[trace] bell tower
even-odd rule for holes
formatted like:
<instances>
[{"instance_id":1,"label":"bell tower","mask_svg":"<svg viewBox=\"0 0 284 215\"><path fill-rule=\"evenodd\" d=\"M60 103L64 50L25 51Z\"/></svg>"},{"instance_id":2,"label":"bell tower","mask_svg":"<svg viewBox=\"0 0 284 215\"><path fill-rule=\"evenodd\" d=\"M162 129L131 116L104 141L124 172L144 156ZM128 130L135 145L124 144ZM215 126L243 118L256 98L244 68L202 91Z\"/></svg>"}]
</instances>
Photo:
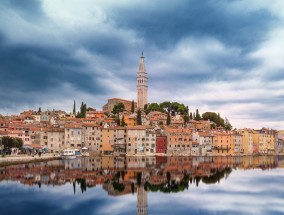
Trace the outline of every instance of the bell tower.
<instances>
[{"instance_id":1,"label":"bell tower","mask_svg":"<svg viewBox=\"0 0 284 215\"><path fill-rule=\"evenodd\" d=\"M145 64L144 60L143 51L142 54L140 58L139 66L137 74L137 106L142 110L144 109L144 105L148 103L148 79Z\"/></svg>"}]
</instances>

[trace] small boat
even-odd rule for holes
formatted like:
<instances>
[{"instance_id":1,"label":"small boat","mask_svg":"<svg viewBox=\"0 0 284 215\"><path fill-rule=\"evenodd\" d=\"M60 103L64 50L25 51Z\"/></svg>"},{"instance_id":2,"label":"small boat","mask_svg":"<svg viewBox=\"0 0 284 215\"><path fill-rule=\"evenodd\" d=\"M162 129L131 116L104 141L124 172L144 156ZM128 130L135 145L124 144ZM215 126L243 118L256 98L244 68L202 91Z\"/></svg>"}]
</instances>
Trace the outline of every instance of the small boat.
<instances>
[{"instance_id":1,"label":"small boat","mask_svg":"<svg viewBox=\"0 0 284 215\"><path fill-rule=\"evenodd\" d=\"M73 149L65 149L62 151L61 158L64 159L75 159L76 157L76 151Z\"/></svg>"},{"instance_id":2,"label":"small boat","mask_svg":"<svg viewBox=\"0 0 284 215\"><path fill-rule=\"evenodd\" d=\"M88 148L87 147L83 147L81 150L81 155L85 157L88 157L90 155L88 151Z\"/></svg>"}]
</instances>

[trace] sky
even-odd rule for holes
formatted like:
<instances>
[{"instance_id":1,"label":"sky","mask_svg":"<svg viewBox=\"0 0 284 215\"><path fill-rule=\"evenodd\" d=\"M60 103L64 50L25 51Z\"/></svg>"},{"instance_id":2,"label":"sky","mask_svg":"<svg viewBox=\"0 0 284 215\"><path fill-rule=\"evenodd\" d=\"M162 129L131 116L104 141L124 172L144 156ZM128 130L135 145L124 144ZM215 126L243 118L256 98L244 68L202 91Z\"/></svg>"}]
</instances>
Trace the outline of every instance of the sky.
<instances>
[{"instance_id":1,"label":"sky","mask_svg":"<svg viewBox=\"0 0 284 215\"><path fill-rule=\"evenodd\" d=\"M139 59L143 50L149 80L148 97L149 102L175 101L187 105L192 113L198 108L200 114L208 111L220 112L222 118L227 117L234 128L256 128L266 127L277 129L284 128L284 13L284 0L178 0L174 1L154 0L23 0L0 0L0 114L4 115L18 113L28 109L36 110L40 107L44 110L58 109L72 112L74 99L78 109L82 101L91 107L101 110L107 99L116 97L136 101L136 74L138 70Z\"/></svg>"}]
</instances>

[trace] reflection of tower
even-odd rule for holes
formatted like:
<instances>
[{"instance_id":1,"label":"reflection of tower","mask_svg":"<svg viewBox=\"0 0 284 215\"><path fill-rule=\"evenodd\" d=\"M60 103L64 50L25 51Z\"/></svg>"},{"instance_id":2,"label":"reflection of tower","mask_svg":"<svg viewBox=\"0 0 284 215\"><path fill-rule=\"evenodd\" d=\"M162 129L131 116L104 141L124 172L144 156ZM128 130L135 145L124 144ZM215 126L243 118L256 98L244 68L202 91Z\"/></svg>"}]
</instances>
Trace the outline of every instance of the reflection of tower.
<instances>
[{"instance_id":1,"label":"reflection of tower","mask_svg":"<svg viewBox=\"0 0 284 215\"><path fill-rule=\"evenodd\" d=\"M137 215L148 215L148 203L147 192L148 191L144 190L144 186L141 185L140 188L138 185L137 190Z\"/></svg>"},{"instance_id":2,"label":"reflection of tower","mask_svg":"<svg viewBox=\"0 0 284 215\"><path fill-rule=\"evenodd\" d=\"M149 103L148 102L148 79L146 70L144 60L143 51L140 60L139 67L137 75L137 105L142 111L144 108L145 104Z\"/></svg>"}]
</instances>

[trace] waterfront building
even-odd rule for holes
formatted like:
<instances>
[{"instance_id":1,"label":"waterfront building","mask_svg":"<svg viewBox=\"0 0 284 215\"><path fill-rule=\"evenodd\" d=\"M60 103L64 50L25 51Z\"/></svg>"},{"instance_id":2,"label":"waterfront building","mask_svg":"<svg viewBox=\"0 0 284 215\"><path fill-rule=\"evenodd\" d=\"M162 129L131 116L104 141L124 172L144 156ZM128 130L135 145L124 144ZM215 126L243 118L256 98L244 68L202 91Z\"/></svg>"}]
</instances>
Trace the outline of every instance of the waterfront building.
<instances>
[{"instance_id":1,"label":"waterfront building","mask_svg":"<svg viewBox=\"0 0 284 215\"><path fill-rule=\"evenodd\" d=\"M117 127L115 128L114 141L114 155L117 156L125 155L126 154L126 150L127 132L126 127Z\"/></svg>"},{"instance_id":2,"label":"waterfront building","mask_svg":"<svg viewBox=\"0 0 284 215\"><path fill-rule=\"evenodd\" d=\"M65 135L64 140L65 138L65 144L66 148L72 147L73 148L81 148L82 144L82 129L81 124L74 123L70 123L65 125Z\"/></svg>"},{"instance_id":3,"label":"waterfront building","mask_svg":"<svg viewBox=\"0 0 284 215\"><path fill-rule=\"evenodd\" d=\"M167 137L167 153L170 155L190 155L191 148L192 142L192 131L191 129L179 128L174 128L167 126L165 126L165 133Z\"/></svg>"},{"instance_id":4,"label":"waterfront building","mask_svg":"<svg viewBox=\"0 0 284 215\"><path fill-rule=\"evenodd\" d=\"M10 130L7 132L7 136L9 136L13 138L19 138L23 140L23 144L30 144L31 140L30 142L30 136L28 130Z\"/></svg>"},{"instance_id":5,"label":"waterfront building","mask_svg":"<svg viewBox=\"0 0 284 215\"><path fill-rule=\"evenodd\" d=\"M234 133L230 133L230 149L229 154L231 155L235 154L233 155L239 155L244 154L243 143L243 137L240 133L236 132L232 132Z\"/></svg>"},{"instance_id":6,"label":"waterfront building","mask_svg":"<svg viewBox=\"0 0 284 215\"><path fill-rule=\"evenodd\" d=\"M65 142L64 137L65 139L64 129L62 128L49 128L47 134L47 143L46 147L49 149L49 152L54 153L58 153L65 149Z\"/></svg>"},{"instance_id":7,"label":"waterfront building","mask_svg":"<svg viewBox=\"0 0 284 215\"><path fill-rule=\"evenodd\" d=\"M47 147L48 143L48 128L46 127L40 127L34 126L29 129L30 141L30 143L33 144L41 146L43 146Z\"/></svg>"},{"instance_id":8,"label":"waterfront building","mask_svg":"<svg viewBox=\"0 0 284 215\"><path fill-rule=\"evenodd\" d=\"M145 64L144 60L143 51L142 54L140 58L139 67L137 74L137 105L139 109L143 110L146 103L147 105L148 103L148 79Z\"/></svg>"},{"instance_id":9,"label":"waterfront building","mask_svg":"<svg viewBox=\"0 0 284 215\"><path fill-rule=\"evenodd\" d=\"M156 153L158 153L167 154L167 136L156 136Z\"/></svg>"},{"instance_id":10,"label":"waterfront building","mask_svg":"<svg viewBox=\"0 0 284 215\"><path fill-rule=\"evenodd\" d=\"M148 155L154 155L156 152L156 133L154 129L154 127L146 127L146 137L145 154Z\"/></svg>"},{"instance_id":11,"label":"waterfront building","mask_svg":"<svg viewBox=\"0 0 284 215\"><path fill-rule=\"evenodd\" d=\"M276 139L276 145L275 147L276 153L284 153L284 131L278 131Z\"/></svg>"},{"instance_id":12,"label":"waterfront building","mask_svg":"<svg viewBox=\"0 0 284 215\"><path fill-rule=\"evenodd\" d=\"M228 155L233 154L233 150L232 152L233 146L234 141L231 141L231 137L228 133L222 132L215 132L214 134L215 138L214 149L214 155Z\"/></svg>"},{"instance_id":13,"label":"waterfront building","mask_svg":"<svg viewBox=\"0 0 284 215\"><path fill-rule=\"evenodd\" d=\"M110 127L106 126L101 128L101 140L100 149L100 153L107 155L113 154L114 150L115 131L115 127Z\"/></svg>"},{"instance_id":14,"label":"waterfront building","mask_svg":"<svg viewBox=\"0 0 284 215\"><path fill-rule=\"evenodd\" d=\"M242 138L244 154L247 155L252 155L253 153L253 130L251 129L240 129L237 131L239 131L241 135L242 133Z\"/></svg>"},{"instance_id":15,"label":"waterfront building","mask_svg":"<svg viewBox=\"0 0 284 215\"><path fill-rule=\"evenodd\" d=\"M146 126L144 126L140 125L140 126L127 127L127 145L126 147L127 151L127 155L145 154L146 142Z\"/></svg>"},{"instance_id":16,"label":"waterfront building","mask_svg":"<svg viewBox=\"0 0 284 215\"><path fill-rule=\"evenodd\" d=\"M86 147L91 151L96 152L94 153L99 153L101 142L101 130L100 126L92 123L84 123L82 127L82 146Z\"/></svg>"},{"instance_id":17,"label":"waterfront building","mask_svg":"<svg viewBox=\"0 0 284 215\"><path fill-rule=\"evenodd\" d=\"M253 130L253 154L255 154L259 153L259 133L257 131Z\"/></svg>"},{"instance_id":18,"label":"waterfront building","mask_svg":"<svg viewBox=\"0 0 284 215\"><path fill-rule=\"evenodd\" d=\"M193 132L192 137L194 143L192 147L194 148L192 152L192 154L197 155L201 155L203 156L208 155L212 155L213 153L214 135L209 132Z\"/></svg>"},{"instance_id":19,"label":"waterfront building","mask_svg":"<svg viewBox=\"0 0 284 215\"><path fill-rule=\"evenodd\" d=\"M275 131L274 131L270 129L263 128L260 130L256 130L257 133L258 131L258 137L259 149L259 153L264 154L271 154L275 152Z\"/></svg>"}]
</instances>

